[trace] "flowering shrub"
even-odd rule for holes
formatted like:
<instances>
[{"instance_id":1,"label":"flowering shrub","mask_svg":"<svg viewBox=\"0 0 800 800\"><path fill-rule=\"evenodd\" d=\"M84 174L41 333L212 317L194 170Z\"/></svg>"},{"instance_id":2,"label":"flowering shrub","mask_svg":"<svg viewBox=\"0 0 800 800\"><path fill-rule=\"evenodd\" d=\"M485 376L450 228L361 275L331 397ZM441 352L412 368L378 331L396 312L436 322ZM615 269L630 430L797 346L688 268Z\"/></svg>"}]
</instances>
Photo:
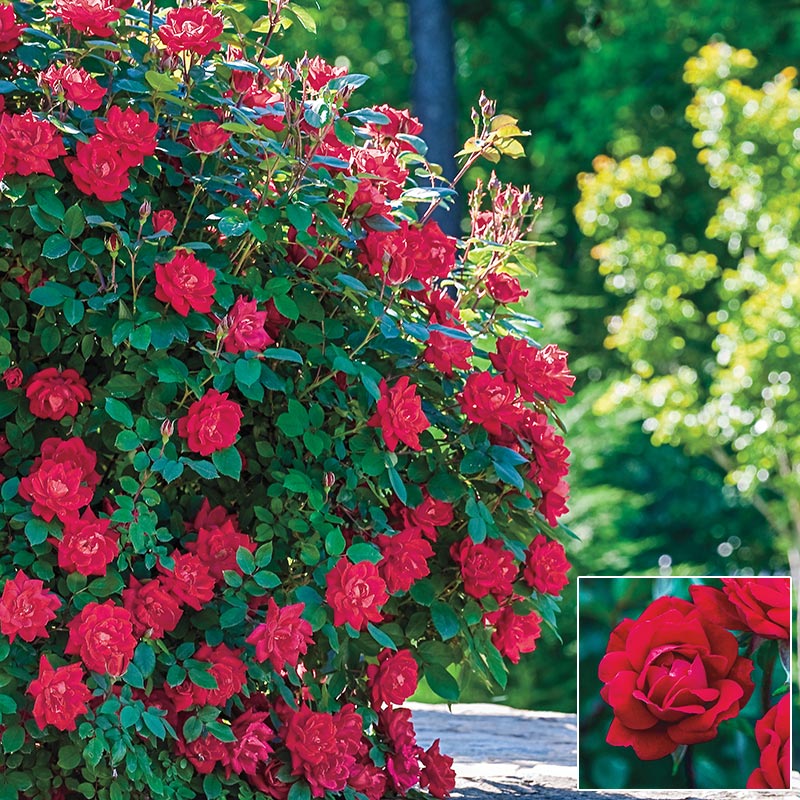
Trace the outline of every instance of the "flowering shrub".
<instances>
[{"instance_id":1,"label":"flowering shrub","mask_svg":"<svg viewBox=\"0 0 800 800\"><path fill-rule=\"evenodd\" d=\"M740 716L752 697L762 706L762 718L755 722L755 737L762 760L746 781L749 788L789 788L788 750L789 694L778 702L774 699L773 678L777 678L779 692L785 690L787 681L773 675L773 668L779 655L788 675L790 630L790 586L788 578L722 578L722 589L707 585L687 586L691 601L675 596L662 596L651 602L636 619L626 618L611 631L606 653L597 667L602 699L612 708L613 718L605 739L609 745L631 747L639 759L653 761L672 754L676 767L686 757L688 747L716 739L724 722Z\"/></svg>"},{"instance_id":2,"label":"flowering shrub","mask_svg":"<svg viewBox=\"0 0 800 800\"><path fill-rule=\"evenodd\" d=\"M569 397L573 381L562 351L529 338L536 321L509 306L526 294L515 274L529 265L526 237L540 204L528 192L492 180L470 194L471 231L462 242L446 237L429 215L454 193L427 164L418 121L389 107L350 110L351 96L364 79L315 59L289 65L271 50L274 34L304 13L281 0L268 0L264 17L253 22L234 6L136 7L123 0L0 3L0 353L3 480L0 573L0 797L42 798L303 798L339 795L375 799L419 786L442 798L455 786L451 760L434 745L419 748L406 702L422 679L446 701L460 696L451 665L462 665L503 686L505 663L533 650L544 624L551 625L568 567L555 525L566 509L567 452L550 405ZM483 97L463 163L521 153L519 127Z\"/></svg>"}]
</instances>

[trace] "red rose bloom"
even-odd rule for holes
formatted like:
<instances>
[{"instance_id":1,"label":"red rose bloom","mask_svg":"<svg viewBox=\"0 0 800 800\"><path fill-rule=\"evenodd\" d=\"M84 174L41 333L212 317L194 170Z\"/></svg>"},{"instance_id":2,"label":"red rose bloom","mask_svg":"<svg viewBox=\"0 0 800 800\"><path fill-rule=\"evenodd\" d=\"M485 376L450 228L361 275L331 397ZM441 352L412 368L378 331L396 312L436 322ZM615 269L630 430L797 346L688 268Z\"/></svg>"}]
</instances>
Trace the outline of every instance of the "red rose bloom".
<instances>
[{"instance_id":1,"label":"red rose bloom","mask_svg":"<svg viewBox=\"0 0 800 800\"><path fill-rule=\"evenodd\" d=\"M91 502L94 490L82 484L84 476L80 466L48 459L34 464L34 468L29 475L22 478L19 487L19 493L22 498L32 502L32 513L48 522L57 516L62 522L78 515L80 510Z\"/></svg>"},{"instance_id":2,"label":"red rose bloom","mask_svg":"<svg viewBox=\"0 0 800 800\"><path fill-rule=\"evenodd\" d=\"M255 552L256 545L248 536L237 529L232 519L225 519L220 526L209 523L209 528L201 528L198 533L197 541L186 544L186 549L196 554L208 568L211 575L217 582L224 578L223 572L230 570L242 575L242 571L235 558L239 547L244 547L251 552Z\"/></svg>"},{"instance_id":3,"label":"red rose bloom","mask_svg":"<svg viewBox=\"0 0 800 800\"><path fill-rule=\"evenodd\" d=\"M17 23L13 5L10 3L2 3L0 6L0 53L10 52L16 48L20 42L19 36L23 29L23 26Z\"/></svg>"},{"instance_id":4,"label":"red rose bloom","mask_svg":"<svg viewBox=\"0 0 800 800\"><path fill-rule=\"evenodd\" d=\"M558 435L546 415L528 411L518 434L531 445L533 457L530 463L527 477L537 485L543 494L537 508L554 528L557 524L557 518L567 512L566 502L569 492L569 487L565 479L569 469L568 459L570 454L564 443L564 438Z\"/></svg>"},{"instance_id":5,"label":"red rose bloom","mask_svg":"<svg viewBox=\"0 0 800 800\"><path fill-rule=\"evenodd\" d=\"M366 147L358 147L350 151L351 170L353 174L375 176L371 179L375 184L377 189L389 198L396 201L401 195L409 173L400 163L395 152ZM405 269L414 270L413 257L407 253L416 251L416 244L410 241L413 235L405 220L400 223L402 233L389 238L389 247L392 249L404 240L408 240L409 248L402 247L397 251L398 259L406 263L397 265L397 275ZM425 253L420 253L420 261L425 260ZM333 154L328 150L327 155ZM346 150L342 155L348 154Z\"/></svg>"},{"instance_id":6,"label":"red rose bloom","mask_svg":"<svg viewBox=\"0 0 800 800\"><path fill-rule=\"evenodd\" d=\"M246 667L241 658L241 650L232 650L223 643L214 647L204 645L199 648L193 657L197 660L211 664L208 671L217 681L217 689L206 689L195 686L194 691L195 702L199 705L204 705L208 704L220 707L224 706L230 698L239 693L247 681Z\"/></svg>"},{"instance_id":7,"label":"red rose bloom","mask_svg":"<svg viewBox=\"0 0 800 800\"><path fill-rule=\"evenodd\" d=\"M525 340L512 336L505 336L497 341L497 352L489 356L494 367L503 374L507 381L517 386L523 399L532 402L537 394L545 400L554 400L561 403L574 394L570 389L575 379L567 367L567 354L553 345L547 345L543 348L538 348L529 344Z\"/></svg>"},{"instance_id":8,"label":"red rose bloom","mask_svg":"<svg viewBox=\"0 0 800 800\"><path fill-rule=\"evenodd\" d=\"M473 354L471 339L458 336L458 332L465 333L465 328L461 325L450 325L443 326L453 330L453 335L437 330L430 330L423 359L445 375L452 377L455 369L470 370L471 366L469 360ZM434 314L430 320L432 325L439 325L437 318Z\"/></svg>"},{"instance_id":9,"label":"red rose bloom","mask_svg":"<svg viewBox=\"0 0 800 800\"><path fill-rule=\"evenodd\" d=\"M109 38L114 34L110 25L118 20L120 16L119 10L111 0L55 0L54 6L47 12L53 16L59 16L65 24L69 25L79 32L97 37Z\"/></svg>"},{"instance_id":10,"label":"red rose bloom","mask_svg":"<svg viewBox=\"0 0 800 800\"><path fill-rule=\"evenodd\" d=\"M228 393L222 393L210 388L201 399L192 403L186 415L178 420L178 432L181 437L186 438L189 449L201 455L206 456L233 445L239 432L243 412L237 402L228 399Z\"/></svg>"},{"instance_id":11,"label":"red rose bloom","mask_svg":"<svg viewBox=\"0 0 800 800\"><path fill-rule=\"evenodd\" d=\"M420 528L429 539L436 541L438 536L437 528L449 526L453 521L454 517L453 507L451 503L434 498L428 493L427 488L423 487L423 502L419 505L406 511L406 519L409 524Z\"/></svg>"},{"instance_id":12,"label":"red rose bloom","mask_svg":"<svg viewBox=\"0 0 800 800\"><path fill-rule=\"evenodd\" d=\"M274 736L274 732L268 723L270 716L268 712L256 712L252 710L248 710L238 717L232 725L232 730L237 740L230 746L228 760L231 768L238 774L254 775L268 760L273 750L269 742Z\"/></svg>"},{"instance_id":13,"label":"red rose bloom","mask_svg":"<svg viewBox=\"0 0 800 800\"><path fill-rule=\"evenodd\" d=\"M0 114L0 137L5 143L5 153L2 169L5 173L26 176L33 174L44 174L54 176L50 162L66 153L59 131L48 121L37 119L29 109L23 115Z\"/></svg>"},{"instance_id":14,"label":"red rose bloom","mask_svg":"<svg viewBox=\"0 0 800 800\"><path fill-rule=\"evenodd\" d=\"M165 209L157 211L152 213L152 224L154 233L165 232L170 235L174 231L177 221L172 211Z\"/></svg>"},{"instance_id":15,"label":"red rose bloom","mask_svg":"<svg viewBox=\"0 0 800 800\"><path fill-rule=\"evenodd\" d=\"M386 758L386 768L392 784L397 791L404 794L419 781L420 775L419 755L420 749L416 743L416 735L411 719L411 711L406 708L396 708L388 707L378 712L378 727L390 746L390 750Z\"/></svg>"},{"instance_id":16,"label":"red rose bloom","mask_svg":"<svg viewBox=\"0 0 800 800\"><path fill-rule=\"evenodd\" d=\"M142 583L131 575L128 588L123 590L122 595L124 608L129 611L132 619L134 633L138 638L147 635L154 639L159 639L176 627L183 613L178 601L164 586L160 578L153 579Z\"/></svg>"},{"instance_id":17,"label":"red rose bloom","mask_svg":"<svg viewBox=\"0 0 800 800\"><path fill-rule=\"evenodd\" d=\"M111 106L106 119L97 119L96 124L97 133L116 146L122 161L126 167L139 167L146 157L154 155L156 149L158 124L150 121L147 111L136 112L130 107L123 109L117 106ZM166 213L172 216L172 212L155 212Z\"/></svg>"},{"instance_id":18,"label":"red rose bloom","mask_svg":"<svg viewBox=\"0 0 800 800\"><path fill-rule=\"evenodd\" d=\"M78 142L76 146L76 156L66 158L64 163L69 170L78 189L86 195L93 195L103 202L113 202L121 199L124 191L128 189L130 182L127 163L120 152L117 143L100 135L95 135L85 142Z\"/></svg>"},{"instance_id":19,"label":"red rose bloom","mask_svg":"<svg viewBox=\"0 0 800 800\"><path fill-rule=\"evenodd\" d=\"M755 724L755 734L760 753L759 765L748 778L746 789L790 789L790 776L791 756L789 744L790 740L790 694L787 693Z\"/></svg>"},{"instance_id":20,"label":"red rose bloom","mask_svg":"<svg viewBox=\"0 0 800 800\"><path fill-rule=\"evenodd\" d=\"M1 433L0 436L0 457L4 456L7 453L12 449L5 433Z\"/></svg>"},{"instance_id":21,"label":"red rose bloom","mask_svg":"<svg viewBox=\"0 0 800 800\"><path fill-rule=\"evenodd\" d=\"M209 565L196 553L184 553L174 550L171 556L174 562L173 570L168 570L159 562L158 569L164 575L161 579L164 589L170 593L179 601L198 611L213 598L216 579L212 576Z\"/></svg>"},{"instance_id":22,"label":"red rose bloom","mask_svg":"<svg viewBox=\"0 0 800 800\"><path fill-rule=\"evenodd\" d=\"M137 641L133 634L133 625L130 612L109 600L103 603L91 602L75 617L69 622L69 639L64 652L68 655L79 654L86 668L91 671L116 677L124 674L133 656Z\"/></svg>"},{"instance_id":23,"label":"red rose bloom","mask_svg":"<svg viewBox=\"0 0 800 800\"><path fill-rule=\"evenodd\" d=\"M55 96L63 95L66 100L85 110L92 111L96 110L101 106L106 90L83 68L76 68L70 65L62 65L57 67L53 64L42 73L41 77Z\"/></svg>"},{"instance_id":24,"label":"red rose bloom","mask_svg":"<svg viewBox=\"0 0 800 800\"><path fill-rule=\"evenodd\" d=\"M246 300L242 297L238 297L226 318L228 326L228 333L224 340L224 348L226 352L235 354L244 352L248 350L261 351L275 341L265 329L268 313L264 311L259 311L256 300Z\"/></svg>"},{"instance_id":25,"label":"red rose bloom","mask_svg":"<svg viewBox=\"0 0 800 800\"><path fill-rule=\"evenodd\" d=\"M765 638L789 640L791 619L790 586L789 578L777 577L759 577L755 578L722 578L723 590L707 586L691 586L690 590L693 602L702 609L706 618L730 630L748 631Z\"/></svg>"},{"instance_id":26,"label":"red rose bloom","mask_svg":"<svg viewBox=\"0 0 800 800\"><path fill-rule=\"evenodd\" d=\"M416 581L430 574L429 560L435 556L430 543L421 536L421 529L410 527L392 536L382 535L376 537L376 543L379 547L383 557L378 566L381 576L386 583L389 594L408 590Z\"/></svg>"},{"instance_id":27,"label":"red rose bloom","mask_svg":"<svg viewBox=\"0 0 800 800\"><path fill-rule=\"evenodd\" d=\"M276 671L282 671L287 664L292 667L296 667L300 657L306 653L309 645L313 643L313 632L311 624L300 617L306 605L301 602L280 608L270 596L268 602L265 622L257 626L247 638L247 643L255 646L255 659L260 663L269 660Z\"/></svg>"},{"instance_id":28,"label":"red rose bloom","mask_svg":"<svg viewBox=\"0 0 800 800\"><path fill-rule=\"evenodd\" d=\"M565 555L564 547L559 543L539 534L534 539L529 546L526 555L526 564L523 574L525 581L539 593L559 596L562 588L567 585L568 581L566 574L571 567Z\"/></svg>"},{"instance_id":29,"label":"red rose bloom","mask_svg":"<svg viewBox=\"0 0 800 800\"><path fill-rule=\"evenodd\" d=\"M214 280L216 273L203 262L195 258L192 253L183 250L177 252L169 262L155 264L156 287L155 294L156 298L171 305L178 314L185 317L192 310L208 314L213 304L215 292Z\"/></svg>"},{"instance_id":30,"label":"red rose bloom","mask_svg":"<svg viewBox=\"0 0 800 800\"><path fill-rule=\"evenodd\" d=\"M96 453L87 447L79 437L73 437L67 440L62 440L56 437L50 437L41 444L41 457L34 462L33 469L37 469L40 463L48 460L79 469L82 481L86 483L89 488L94 489L100 481L100 476L95 470L97 458Z\"/></svg>"},{"instance_id":31,"label":"red rose bloom","mask_svg":"<svg viewBox=\"0 0 800 800\"><path fill-rule=\"evenodd\" d=\"M62 371L52 366L35 373L30 379L26 389L26 396L30 402L30 412L35 416L42 419L59 420L66 416L76 416L79 410L79 403L91 402L91 394L84 379L75 370L67 369Z\"/></svg>"},{"instance_id":32,"label":"red rose bloom","mask_svg":"<svg viewBox=\"0 0 800 800\"><path fill-rule=\"evenodd\" d=\"M228 757L228 748L224 743L211 734L204 734L188 744L183 738L179 738L177 745L179 753L184 756L194 767L198 774L206 775L212 773L219 763L223 763Z\"/></svg>"},{"instance_id":33,"label":"red rose bloom","mask_svg":"<svg viewBox=\"0 0 800 800\"><path fill-rule=\"evenodd\" d=\"M709 741L716 736L719 724L738 715L749 699L754 687L750 675L754 665L749 659L739 656L737 640L732 634L707 619L701 609L682 599L664 596L657 599L636 620L625 619L612 631L606 653L599 666L598 675L602 683L601 696L613 708L614 716L606 740L613 746L631 746L640 760L654 760L669 755L679 746Z\"/></svg>"},{"instance_id":34,"label":"red rose bloom","mask_svg":"<svg viewBox=\"0 0 800 800\"><path fill-rule=\"evenodd\" d=\"M80 664L72 664L54 669L43 654L40 658L38 677L32 681L27 690L34 698L33 717L38 727L43 731L49 723L60 731L74 731L77 727L76 718L87 711L86 702L91 698L91 692L83 682L83 671Z\"/></svg>"},{"instance_id":35,"label":"red rose bloom","mask_svg":"<svg viewBox=\"0 0 800 800\"><path fill-rule=\"evenodd\" d=\"M452 758L439 752L440 740L436 739L430 747L419 756L423 766L420 777L420 787L427 788L432 796L441 800L449 796L455 787L456 781L456 775L452 768L453 762Z\"/></svg>"},{"instance_id":36,"label":"red rose bloom","mask_svg":"<svg viewBox=\"0 0 800 800\"><path fill-rule=\"evenodd\" d=\"M22 385L24 378L22 371L19 367L13 367L5 370L3 374L3 379L6 385L7 389L11 390L17 388Z\"/></svg>"},{"instance_id":37,"label":"red rose bloom","mask_svg":"<svg viewBox=\"0 0 800 800\"><path fill-rule=\"evenodd\" d=\"M406 649L399 650L393 653L390 649L384 649L379 655L377 664L369 664L366 672L372 703L375 708L379 708L383 705L400 705L413 695L417 688L418 682L418 670L417 663L410 651Z\"/></svg>"},{"instance_id":38,"label":"red rose bloom","mask_svg":"<svg viewBox=\"0 0 800 800\"><path fill-rule=\"evenodd\" d=\"M496 301L505 305L518 302L522 298L528 296L528 290L523 290L517 278L505 273L493 273L486 278L485 283L488 294Z\"/></svg>"},{"instance_id":39,"label":"red rose bloom","mask_svg":"<svg viewBox=\"0 0 800 800\"><path fill-rule=\"evenodd\" d=\"M223 32L224 24L223 19L200 6L172 9L168 12L164 23L158 30L159 37L170 54L176 54L187 51L203 56L220 49L220 44L216 40Z\"/></svg>"},{"instance_id":40,"label":"red rose bloom","mask_svg":"<svg viewBox=\"0 0 800 800\"><path fill-rule=\"evenodd\" d=\"M118 532L110 528L110 520L106 518L97 518L91 509L86 509L81 516L67 519L64 524L63 538L57 543L58 557L58 566L65 571L79 573L86 576L96 575L105 577L108 565L119 555Z\"/></svg>"},{"instance_id":41,"label":"red rose bloom","mask_svg":"<svg viewBox=\"0 0 800 800\"><path fill-rule=\"evenodd\" d=\"M6 581L0 599L0 632L9 638L9 642L13 643L17 635L26 642L31 642L38 637L49 637L46 627L49 622L56 618L56 610L60 608L61 602L57 595L44 588L43 580L29 579L21 569L14 578Z\"/></svg>"},{"instance_id":42,"label":"red rose bloom","mask_svg":"<svg viewBox=\"0 0 800 800\"><path fill-rule=\"evenodd\" d=\"M367 423L371 427L380 427L387 447L394 453L400 441L417 451L422 449L419 440L419 434L428 429L430 424L421 407L421 400L417 393L417 385L410 384L408 376L402 376L390 390L385 380L380 381L381 398L378 400L376 412Z\"/></svg>"},{"instance_id":43,"label":"red rose bloom","mask_svg":"<svg viewBox=\"0 0 800 800\"><path fill-rule=\"evenodd\" d=\"M471 373L467 378L463 391L456 395L462 410L469 420L481 425L491 434L500 436L504 425L514 427L520 419L522 411L516 403L516 388L501 376L492 376L489 372Z\"/></svg>"},{"instance_id":44,"label":"red rose bloom","mask_svg":"<svg viewBox=\"0 0 800 800\"><path fill-rule=\"evenodd\" d=\"M479 599L491 594L499 600L511 595L518 571L513 554L504 548L502 541L490 539L478 544L474 543L470 538L466 538L452 545L450 551L452 558L460 565L462 579L464 583L464 591L472 597Z\"/></svg>"},{"instance_id":45,"label":"red rose bloom","mask_svg":"<svg viewBox=\"0 0 800 800\"><path fill-rule=\"evenodd\" d=\"M308 781L313 797L323 797L327 791L341 792L347 784L348 778L356 762L356 755L360 747L361 731L362 726L360 720L354 725L352 706L346 706L335 714L311 711L307 706L303 706L289 718L285 736L285 743L291 755L292 773Z\"/></svg>"},{"instance_id":46,"label":"red rose bloom","mask_svg":"<svg viewBox=\"0 0 800 800\"><path fill-rule=\"evenodd\" d=\"M208 155L220 150L230 139L230 134L222 128L218 122L210 121L204 121L191 124L188 131L188 137L193 149L199 153Z\"/></svg>"},{"instance_id":47,"label":"red rose bloom","mask_svg":"<svg viewBox=\"0 0 800 800\"><path fill-rule=\"evenodd\" d=\"M341 558L327 575L326 601L334 613L334 625L339 626L348 623L357 630L362 630L370 622L374 623L382 621L382 614L379 609L388 599L385 581L380 577L377 567L369 561L360 562L353 564L346 558Z\"/></svg>"},{"instance_id":48,"label":"red rose bloom","mask_svg":"<svg viewBox=\"0 0 800 800\"><path fill-rule=\"evenodd\" d=\"M535 611L525 615L517 614L509 605L500 610L485 615L485 620L495 628L491 638L492 642L501 654L515 664L519 662L521 653L533 652L536 648L536 643L541 635L541 618Z\"/></svg>"}]
</instances>

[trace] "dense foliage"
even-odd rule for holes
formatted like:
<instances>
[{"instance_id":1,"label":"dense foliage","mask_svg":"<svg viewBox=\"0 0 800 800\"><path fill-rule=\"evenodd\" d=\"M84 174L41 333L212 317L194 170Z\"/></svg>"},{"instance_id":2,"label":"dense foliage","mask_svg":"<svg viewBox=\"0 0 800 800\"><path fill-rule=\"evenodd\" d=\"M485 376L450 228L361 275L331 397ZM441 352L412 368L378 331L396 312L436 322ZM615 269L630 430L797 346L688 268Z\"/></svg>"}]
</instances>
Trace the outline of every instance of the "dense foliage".
<instances>
[{"instance_id":1,"label":"dense foliage","mask_svg":"<svg viewBox=\"0 0 800 800\"><path fill-rule=\"evenodd\" d=\"M0 4L0 319L2 450L0 593L1 798L176 798L336 796L378 798L420 787L441 798L453 787L452 763L437 746L418 747L406 702L420 680L446 701L459 699L458 667L504 686L506 665L534 649L543 626L551 627L568 568L557 520L566 511L568 454L552 407L573 393L565 352L530 338L538 323L513 308L526 293L517 280L540 199L491 177L470 194L471 229L463 242L447 238L429 216L453 194L426 162L418 121L390 107L351 109L352 92L366 80L315 58L289 63L275 52L276 34L306 12L279 0L253 20L231 5L158 9L107 0ZM462 163L521 154L517 122L482 97Z\"/></svg>"}]
</instances>

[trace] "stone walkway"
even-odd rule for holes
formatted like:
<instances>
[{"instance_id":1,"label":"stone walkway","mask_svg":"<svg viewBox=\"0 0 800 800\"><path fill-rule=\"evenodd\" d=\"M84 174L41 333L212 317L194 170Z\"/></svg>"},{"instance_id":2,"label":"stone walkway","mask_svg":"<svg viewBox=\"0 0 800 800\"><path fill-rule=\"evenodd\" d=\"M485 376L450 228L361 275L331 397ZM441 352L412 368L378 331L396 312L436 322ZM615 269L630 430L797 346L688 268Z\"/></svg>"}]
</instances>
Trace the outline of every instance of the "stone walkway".
<instances>
[{"instance_id":1,"label":"stone walkway","mask_svg":"<svg viewBox=\"0 0 800 800\"><path fill-rule=\"evenodd\" d=\"M441 750L454 758L459 783L452 797L467 800L496 800L521 797L543 800L575 800L579 795L577 788L576 715L547 712L533 712L487 704L455 704L450 713L446 706L410 704L414 711L413 719L419 744L427 747L436 738L441 738ZM658 798L712 800L765 800L800 796L797 788L786 791L701 791L683 790L661 791L596 791L580 795L584 798L617 800L627 797L649 800ZM793 786L800 787L800 776L794 773Z\"/></svg>"}]
</instances>

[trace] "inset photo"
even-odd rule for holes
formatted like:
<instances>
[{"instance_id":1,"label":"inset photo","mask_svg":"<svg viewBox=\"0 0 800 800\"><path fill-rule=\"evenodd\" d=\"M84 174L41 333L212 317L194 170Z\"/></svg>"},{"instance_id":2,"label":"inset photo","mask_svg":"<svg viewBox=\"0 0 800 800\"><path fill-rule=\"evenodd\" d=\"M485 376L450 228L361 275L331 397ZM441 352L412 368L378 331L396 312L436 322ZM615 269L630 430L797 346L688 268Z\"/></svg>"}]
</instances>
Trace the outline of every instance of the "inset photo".
<instances>
[{"instance_id":1,"label":"inset photo","mask_svg":"<svg viewBox=\"0 0 800 800\"><path fill-rule=\"evenodd\" d=\"M640 577L578 577L578 653L579 679L578 730L579 789L786 789L790 787L791 645L791 582L789 577Z\"/></svg>"}]
</instances>

